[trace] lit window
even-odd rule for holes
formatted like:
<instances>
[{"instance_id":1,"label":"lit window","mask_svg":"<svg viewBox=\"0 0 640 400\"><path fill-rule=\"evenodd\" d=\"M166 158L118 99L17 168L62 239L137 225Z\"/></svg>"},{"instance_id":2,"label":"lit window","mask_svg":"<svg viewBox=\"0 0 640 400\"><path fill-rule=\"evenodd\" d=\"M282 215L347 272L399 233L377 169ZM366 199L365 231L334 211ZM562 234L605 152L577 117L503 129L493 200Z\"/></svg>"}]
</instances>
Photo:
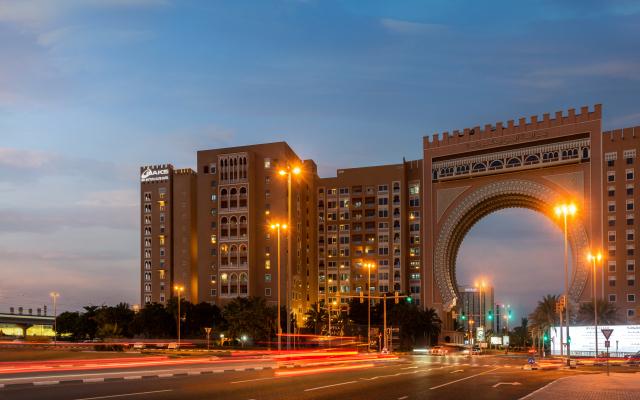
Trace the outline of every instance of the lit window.
<instances>
[{"instance_id":1,"label":"lit window","mask_svg":"<svg viewBox=\"0 0 640 400\"><path fill-rule=\"evenodd\" d=\"M215 243L217 242L216 237L216 235L211 235L211 243Z\"/></svg>"}]
</instances>

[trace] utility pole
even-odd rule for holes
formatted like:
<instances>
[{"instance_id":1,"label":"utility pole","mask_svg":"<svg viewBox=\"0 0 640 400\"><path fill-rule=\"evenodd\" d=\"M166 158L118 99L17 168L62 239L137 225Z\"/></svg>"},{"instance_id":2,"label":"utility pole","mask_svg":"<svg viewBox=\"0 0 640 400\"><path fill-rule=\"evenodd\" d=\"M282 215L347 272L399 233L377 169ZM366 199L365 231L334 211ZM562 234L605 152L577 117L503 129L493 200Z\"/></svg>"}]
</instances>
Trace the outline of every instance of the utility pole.
<instances>
[{"instance_id":1,"label":"utility pole","mask_svg":"<svg viewBox=\"0 0 640 400\"><path fill-rule=\"evenodd\" d=\"M56 300L59 295L58 293L51 293L51 297L52 295L54 299L54 347L58 346L57 345L57 305ZM26 331L25 329L25 333L26 335Z\"/></svg>"}]
</instances>

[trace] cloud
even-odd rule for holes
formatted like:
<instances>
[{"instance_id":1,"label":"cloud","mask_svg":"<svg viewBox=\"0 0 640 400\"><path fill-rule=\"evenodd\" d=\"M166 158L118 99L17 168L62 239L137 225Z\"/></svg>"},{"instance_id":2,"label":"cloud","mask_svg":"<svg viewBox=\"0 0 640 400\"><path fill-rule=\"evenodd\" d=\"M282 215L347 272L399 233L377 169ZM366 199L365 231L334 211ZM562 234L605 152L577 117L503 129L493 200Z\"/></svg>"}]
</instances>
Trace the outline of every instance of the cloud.
<instances>
[{"instance_id":1,"label":"cloud","mask_svg":"<svg viewBox=\"0 0 640 400\"><path fill-rule=\"evenodd\" d=\"M615 78L628 79L636 81L640 80L640 64L632 62L620 61L610 61L608 62L564 68L557 68L541 69L533 72L529 75L536 76L555 76L568 77L581 76L585 77L598 76L606 76Z\"/></svg>"},{"instance_id":2,"label":"cloud","mask_svg":"<svg viewBox=\"0 0 640 400\"><path fill-rule=\"evenodd\" d=\"M387 18L381 18L380 21L382 25L392 31L410 34L416 34L430 32L434 32L442 28L440 25L434 24L429 24L400 21L396 20Z\"/></svg>"},{"instance_id":3,"label":"cloud","mask_svg":"<svg viewBox=\"0 0 640 400\"><path fill-rule=\"evenodd\" d=\"M81 206L86 205L90 206L111 207L140 207L139 190L106 190L104 191L90 192L85 194L86 200L79 201L75 204Z\"/></svg>"},{"instance_id":4,"label":"cloud","mask_svg":"<svg viewBox=\"0 0 640 400\"><path fill-rule=\"evenodd\" d=\"M632 126L636 126L640 125L640 112L638 112L618 117L613 119L608 125L618 127L614 129L616 129Z\"/></svg>"},{"instance_id":5,"label":"cloud","mask_svg":"<svg viewBox=\"0 0 640 400\"><path fill-rule=\"evenodd\" d=\"M42 46L50 46L57 43L65 37L71 34L75 31L77 31L77 27L71 26L67 27L56 29L50 32L42 33L37 36L36 43Z\"/></svg>"}]
</instances>

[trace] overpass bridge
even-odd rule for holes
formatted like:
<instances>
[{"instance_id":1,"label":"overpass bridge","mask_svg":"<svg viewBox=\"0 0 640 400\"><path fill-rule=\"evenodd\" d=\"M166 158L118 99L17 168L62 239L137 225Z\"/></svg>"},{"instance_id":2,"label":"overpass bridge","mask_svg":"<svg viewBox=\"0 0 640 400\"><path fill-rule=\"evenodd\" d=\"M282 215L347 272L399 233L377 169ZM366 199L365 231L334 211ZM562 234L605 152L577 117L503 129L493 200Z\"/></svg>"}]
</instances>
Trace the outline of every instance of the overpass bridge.
<instances>
[{"instance_id":1,"label":"overpass bridge","mask_svg":"<svg viewBox=\"0 0 640 400\"><path fill-rule=\"evenodd\" d=\"M6 314L0 313L0 327L4 324L12 324L19 328L23 331L23 336L25 336L27 329L35 325L54 325L55 318L52 316L26 315L22 314Z\"/></svg>"}]
</instances>

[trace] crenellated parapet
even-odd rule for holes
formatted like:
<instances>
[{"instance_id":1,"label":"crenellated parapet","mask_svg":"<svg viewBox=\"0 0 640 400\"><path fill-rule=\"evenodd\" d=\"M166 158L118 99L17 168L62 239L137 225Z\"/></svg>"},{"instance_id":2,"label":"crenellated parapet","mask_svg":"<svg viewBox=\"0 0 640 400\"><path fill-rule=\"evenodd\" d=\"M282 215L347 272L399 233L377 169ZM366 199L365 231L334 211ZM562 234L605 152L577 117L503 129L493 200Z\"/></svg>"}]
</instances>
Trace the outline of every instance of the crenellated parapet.
<instances>
[{"instance_id":1,"label":"crenellated parapet","mask_svg":"<svg viewBox=\"0 0 640 400\"><path fill-rule=\"evenodd\" d=\"M462 131L455 130L451 133L447 132L442 133L442 139L439 134L432 135L430 141L425 135L425 149L429 149L487 139L500 138L517 134L525 134L537 131L599 120L601 119L601 104L595 104L593 112L589 112L588 106L581 107L581 113L576 115L576 110L572 108L567 111L567 116L563 116L563 111L556 111L553 120L550 113L543 114L542 120L539 120L538 116L532 116L528 124L525 118L520 118L515 126L515 120L508 120L505 127L502 122L498 122L494 125L488 124L482 128L478 126L471 128L467 128Z\"/></svg>"}]
</instances>

